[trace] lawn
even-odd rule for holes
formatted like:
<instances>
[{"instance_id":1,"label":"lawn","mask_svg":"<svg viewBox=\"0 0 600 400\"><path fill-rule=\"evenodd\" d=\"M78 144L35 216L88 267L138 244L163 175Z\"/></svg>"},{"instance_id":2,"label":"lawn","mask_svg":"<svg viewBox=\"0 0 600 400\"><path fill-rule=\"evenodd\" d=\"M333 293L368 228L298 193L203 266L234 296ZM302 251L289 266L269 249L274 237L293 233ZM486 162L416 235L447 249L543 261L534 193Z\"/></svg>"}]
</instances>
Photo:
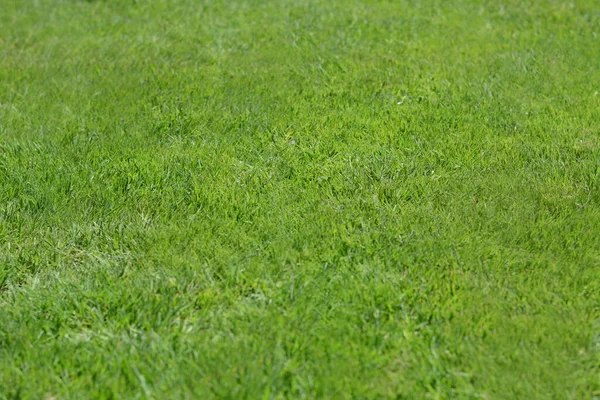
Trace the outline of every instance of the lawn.
<instances>
[{"instance_id":1,"label":"lawn","mask_svg":"<svg viewBox=\"0 0 600 400\"><path fill-rule=\"evenodd\" d=\"M434 399L588 399L600 397L600 8L597 1L389 0L2 0L0 6L0 399L205 399L359 398Z\"/></svg>"}]
</instances>

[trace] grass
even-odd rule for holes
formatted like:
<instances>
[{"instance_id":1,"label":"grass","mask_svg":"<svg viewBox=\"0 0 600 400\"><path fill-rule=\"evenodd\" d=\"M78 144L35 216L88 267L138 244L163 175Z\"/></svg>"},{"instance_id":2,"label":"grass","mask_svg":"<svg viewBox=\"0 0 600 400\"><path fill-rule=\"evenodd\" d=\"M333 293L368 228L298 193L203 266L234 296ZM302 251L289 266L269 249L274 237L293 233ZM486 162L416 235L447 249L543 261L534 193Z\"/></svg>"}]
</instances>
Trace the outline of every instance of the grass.
<instances>
[{"instance_id":1,"label":"grass","mask_svg":"<svg viewBox=\"0 0 600 400\"><path fill-rule=\"evenodd\" d=\"M341 398L588 399L600 395L600 14L596 2L457 0L446 1L206 0L3 0L0 9L0 399L151 398Z\"/></svg>"}]
</instances>

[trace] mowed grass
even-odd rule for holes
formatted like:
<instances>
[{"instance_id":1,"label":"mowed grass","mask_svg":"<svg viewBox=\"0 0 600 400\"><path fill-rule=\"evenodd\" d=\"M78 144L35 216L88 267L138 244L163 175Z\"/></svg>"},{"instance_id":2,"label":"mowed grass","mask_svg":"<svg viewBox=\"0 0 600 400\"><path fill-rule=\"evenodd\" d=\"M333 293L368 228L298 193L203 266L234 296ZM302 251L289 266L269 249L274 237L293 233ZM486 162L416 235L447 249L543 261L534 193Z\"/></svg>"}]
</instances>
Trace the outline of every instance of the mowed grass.
<instances>
[{"instance_id":1,"label":"mowed grass","mask_svg":"<svg viewBox=\"0 0 600 400\"><path fill-rule=\"evenodd\" d=\"M2 0L0 7L0 399L151 398L333 398L589 399L600 395L600 11L597 1L557 1L211 0Z\"/></svg>"}]
</instances>

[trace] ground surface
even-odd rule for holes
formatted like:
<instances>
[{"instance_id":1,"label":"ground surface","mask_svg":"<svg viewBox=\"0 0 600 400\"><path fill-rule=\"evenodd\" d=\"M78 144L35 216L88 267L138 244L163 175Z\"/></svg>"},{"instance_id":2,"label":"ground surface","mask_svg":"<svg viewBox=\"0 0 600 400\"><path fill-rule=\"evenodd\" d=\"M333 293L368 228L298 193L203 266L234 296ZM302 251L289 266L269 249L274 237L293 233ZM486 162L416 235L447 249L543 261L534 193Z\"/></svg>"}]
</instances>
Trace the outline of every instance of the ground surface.
<instances>
[{"instance_id":1,"label":"ground surface","mask_svg":"<svg viewBox=\"0 0 600 400\"><path fill-rule=\"evenodd\" d=\"M600 395L600 10L596 1L497 1L165 0L3 0L0 9L0 398L360 398L582 399Z\"/></svg>"}]
</instances>

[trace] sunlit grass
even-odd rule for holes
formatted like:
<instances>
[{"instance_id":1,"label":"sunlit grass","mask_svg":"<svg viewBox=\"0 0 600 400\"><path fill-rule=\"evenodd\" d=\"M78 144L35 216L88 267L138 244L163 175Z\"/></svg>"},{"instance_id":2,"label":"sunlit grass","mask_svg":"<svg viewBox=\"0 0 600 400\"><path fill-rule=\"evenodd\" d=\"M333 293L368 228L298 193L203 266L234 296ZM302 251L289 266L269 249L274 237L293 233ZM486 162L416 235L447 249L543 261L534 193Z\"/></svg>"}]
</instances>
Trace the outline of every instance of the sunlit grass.
<instances>
[{"instance_id":1,"label":"sunlit grass","mask_svg":"<svg viewBox=\"0 0 600 400\"><path fill-rule=\"evenodd\" d=\"M146 1L4 0L0 6L0 398L379 398L588 399L600 395L599 313L600 295L600 14L597 2L519 1L258 1L150 0Z\"/></svg>"}]
</instances>

